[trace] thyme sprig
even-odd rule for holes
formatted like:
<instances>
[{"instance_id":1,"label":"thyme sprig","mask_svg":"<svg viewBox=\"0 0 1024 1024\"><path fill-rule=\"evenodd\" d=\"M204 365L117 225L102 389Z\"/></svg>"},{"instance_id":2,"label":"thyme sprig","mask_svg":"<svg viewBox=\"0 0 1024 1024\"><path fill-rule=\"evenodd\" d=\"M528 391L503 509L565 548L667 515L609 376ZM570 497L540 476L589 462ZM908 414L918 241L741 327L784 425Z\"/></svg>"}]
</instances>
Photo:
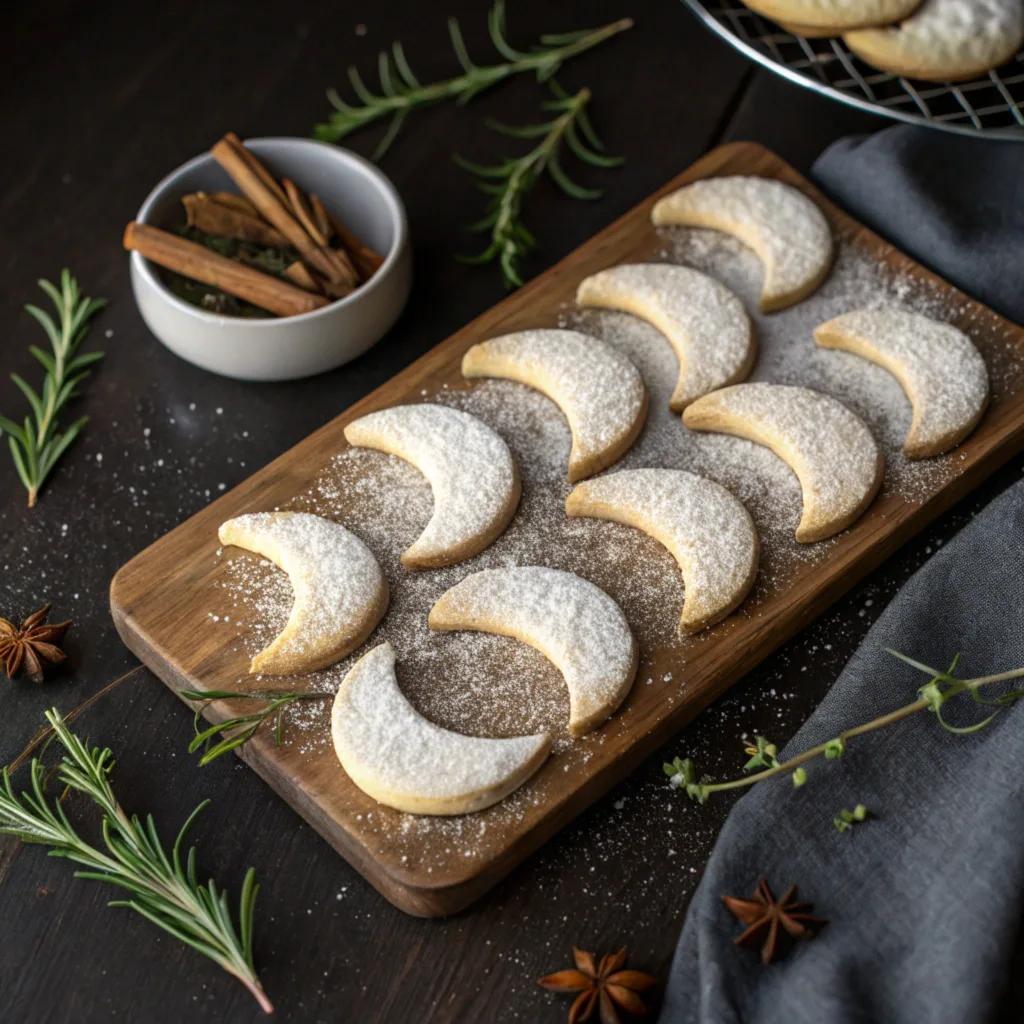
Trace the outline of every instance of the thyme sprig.
<instances>
[{"instance_id":1,"label":"thyme sprig","mask_svg":"<svg viewBox=\"0 0 1024 1024\"><path fill-rule=\"evenodd\" d=\"M565 194L576 199L595 199L601 196L600 190L584 188L571 180L561 163L562 142L582 161L598 167L617 167L623 159L603 155L603 146L587 116L586 107L591 97L590 89L584 88L571 97L556 82L550 81L553 98L543 103L542 108L558 113L552 120L538 124L511 126L492 120L487 121L488 126L503 134L518 138L539 138L537 145L520 158L506 158L499 164L487 166L469 162L456 154L455 161L479 178L478 187L492 197L486 216L468 227L471 232L489 233L490 241L486 248L476 256L458 257L465 262L479 264L498 260L505 286L510 288L522 285L518 264L537 243L523 221L522 208L526 197L546 171Z\"/></svg>"},{"instance_id":2,"label":"thyme sprig","mask_svg":"<svg viewBox=\"0 0 1024 1024\"><path fill-rule=\"evenodd\" d=\"M202 747L204 752L199 761L199 766L205 766L217 758L247 743L265 722L275 718L275 742L279 747L282 739L283 717L286 708L295 701L334 698L334 693L322 692L269 691L183 690L179 693L187 700L201 703L194 716L195 736L188 748L189 753L194 753ZM238 716L210 726L202 721L202 711L209 702L221 699L249 699L268 702L266 707L250 715ZM220 741L211 746L214 736L221 735Z\"/></svg>"},{"instance_id":3,"label":"thyme sprig","mask_svg":"<svg viewBox=\"0 0 1024 1024\"><path fill-rule=\"evenodd\" d=\"M10 450L18 474L28 493L28 506L34 508L40 488L56 463L79 434L89 417L81 417L61 433L57 419L60 412L78 393L76 387L88 374L88 367L104 357L102 352L75 354L88 330L88 321L107 301L82 296L77 281L66 268L62 271L60 291L49 281L41 279L37 282L50 298L57 312L57 324L47 312L32 304L26 304L25 310L41 324L51 341L52 355L32 344L30 351L46 370L42 391L40 395L19 375L12 373L11 378L29 402L32 415L26 416L21 427L7 416L0 416L0 433L7 432Z\"/></svg>"},{"instance_id":4,"label":"thyme sprig","mask_svg":"<svg viewBox=\"0 0 1024 1024\"><path fill-rule=\"evenodd\" d=\"M449 99L463 105L481 92L514 75L533 72L540 83L549 80L566 61L596 46L633 25L632 18L624 18L597 29L540 36L540 46L528 51L517 50L506 39L504 0L496 0L488 15L488 29L493 44L505 61L491 66L476 65L469 56L457 19L449 18L448 25L452 46L464 73L423 86L412 71L400 42L393 43L391 55L383 50L378 57L379 95L368 89L355 66L347 69L351 85L362 105L348 104L331 88L327 97L335 109L326 122L315 126L314 137L325 141L336 142L353 132L384 118L390 118L390 123L373 156L374 161L382 157L396 137L406 117L415 109Z\"/></svg>"},{"instance_id":5,"label":"thyme sprig","mask_svg":"<svg viewBox=\"0 0 1024 1024\"><path fill-rule=\"evenodd\" d=\"M757 737L757 746L746 751L751 755L746 768L763 767L762 771L733 780L717 783L699 775L691 759L676 758L664 764L663 768L673 786L684 790L691 799L703 804L713 793L744 788L780 775L791 774L793 785L799 787L808 780L804 764L818 757L833 760L844 755L849 740L895 723L923 711L931 711L945 730L957 734L969 734L984 728L1002 711L1014 705L1024 697L1024 688L1016 689L992 698L983 697L980 691L987 687L1024 677L1024 668L971 679L961 679L953 675L959 661L958 654L947 671L938 670L894 650L886 649L888 653L931 677L931 681L919 689L918 699L874 720L841 732L835 737L784 762L777 761L775 747L763 737ZM970 726L956 727L945 720L943 709L946 701L967 693L975 703L996 709L986 717ZM854 811L854 821L847 821L844 814L837 820L848 826L861 820Z\"/></svg>"},{"instance_id":6,"label":"thyme sprig","mask_svg":"<svg viewBox=\"0 0 1024 1024\"><path fill-rule=\"evenodd\" d=\"M862 804L857 804L853 812L843 807L837 816L833 819L833 823L838 831L841 833L847 832L857 824L865 822L871 816L871 812Z\"/></svg>"},{"instance_id":7,"label":"thyme sprig","mask_svg":"<svg viewBox=\"0 0 1024 1024\"><path fill-rule=\"evenodd\" d=\"M47 770L37 757L30 764L31 791L15 795L8 767L0 771L0 833L15 835L24 842L48 846L51 856L64 857L85 867L74 876L107 882L126 890L129 898L112 901L109 906L128 907L220 965L247 987L267 1014L274 1010L260 983L254 966L252 946L254 909L258 889L253 868L246 873L240 894L237 927L226 894L212 879L204 885L197 880L195 847L182 856L186 832L209 801L202 802L186 820L168 853L161 840L152 817L127 816L117 801L108 777L114 765L111 749L91 748L70 730L55 707L45 714L55 737L66 750L57 769L58 780L67 788L87 795L102 811L103 850L83 840L69 820L60 800L53 800L45 793Z\"/></svg>"}]
</instances>

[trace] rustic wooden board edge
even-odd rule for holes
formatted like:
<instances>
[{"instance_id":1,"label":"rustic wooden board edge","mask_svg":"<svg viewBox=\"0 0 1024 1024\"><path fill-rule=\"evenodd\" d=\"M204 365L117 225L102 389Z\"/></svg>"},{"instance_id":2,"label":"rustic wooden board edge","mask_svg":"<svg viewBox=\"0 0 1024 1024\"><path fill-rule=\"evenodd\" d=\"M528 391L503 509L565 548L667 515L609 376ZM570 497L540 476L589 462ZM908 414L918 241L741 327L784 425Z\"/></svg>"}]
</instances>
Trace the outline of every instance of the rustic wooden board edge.
<instances>
[{"instance_id":1,"label":"rustic wooden board edge","mask_svg":"<svg viewBox=\"0 0 1024 1024\"><path fill-rule=\"evenodd\" d=\"M493 858L454 879L438 884L421 884L414 877L374 858L369 850L332 821L272 756L272 744L259 738L241 756L388 899L404 911L421 917L456 913L490 888L574 817L589 806L773 650L795 634L906 541L1024 447L1024 425L1004 418L997 428L986 431L984 450L956 477L924 503L910 510L904 505L900 523L879 539L848 533L839 551L828 559L832 576L807 605L791 609L783 607L772 615L773 639L748 645L744 657L706 682L696 699L685 701L654 723L647 732L635 734L629 747L615 760L601 766L576 789L550 806L545 816ZM801 188L842 219L856 225L779 158L756 144L734 143L711 152L617 220L527 286L484 313L234 489L159 540L123 567L111 583L111 605L115 623L126 644L176 692L191 684L129 614L122 593L144 558L198 519L214 519L217 507L228 500L237 515L239 498L251 499L253 489L262 490L298 453L315 450L322 437L379 404L380 397L403 386L407 392L485 332L493 333L528 304L531 294L567 273L580 277L580 254L586 249L586 264L605 266L609 261L602 254L626 223L631 224L661 196L689 180L709 175L738 155L770 161L777 176ZM866 228L855 225L872 249L888 255L896 251ZM210 721L223 721L231 711L213 704L206 713ZM938 280L932 273L914 264L922 277ZM973 308L995 316L970 299Z\"/></svg>"}]
</instances>

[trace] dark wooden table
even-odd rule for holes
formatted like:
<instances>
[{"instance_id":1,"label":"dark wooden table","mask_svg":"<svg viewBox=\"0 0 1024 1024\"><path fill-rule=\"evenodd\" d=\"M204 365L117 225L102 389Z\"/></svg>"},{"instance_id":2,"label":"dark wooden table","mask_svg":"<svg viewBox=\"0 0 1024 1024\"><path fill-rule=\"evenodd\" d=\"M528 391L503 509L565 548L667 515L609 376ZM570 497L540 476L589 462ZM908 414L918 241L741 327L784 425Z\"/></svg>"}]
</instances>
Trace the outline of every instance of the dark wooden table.
<instances>
[{"instance_id":1,"label":"dark wooden table","mask_svg":"<svg viewBox=\"0 0 1024 1024\"><path fill-rule=\"evenodd\" d=\"M43 686L1 682L0 764L11 762L53 704L68 711L135 664L115 633L106 607L109 578L131 555L297 441L503 296L495 269L469 268L451 258L471 243L460 227L477 215L480 198L450 154L483 160L513 143L481 130L485 114L520 123L537 117L538 88L517 80L461 109L440 106L413 119L383 164L408 205L415 250L414 296L395 330L366 356L330 375L289 384L251 385L211 376L175 358L150 336L132 302L120 233L156 180L232 128L241 135L304 135L326 114L325 87L342 85L350 62L371 73L376 52L399 36L423 79L453 73L444 15L459 13L472 53L488 56L483 3L230 3L86 4L57 0L7 14L4 103L0 109L0 297L2 369L38 377L27 349L41 334L20 306L40 298L34 282L70 266L90 293L111 299L90 343L108 352L80 405L92 421L31 512L6 455L0 457L0 614L15 618L50 600L57 616L74 618L68 670ZM203 796L214 800L195 828L202 870L236 888L250 863L261 879L255 943L263 981L283 1020L309 1022L562 1021L569 1003L540 992L533 979L569 963L572 944L601 951L628 944L631 964L665 978L687 903L729 804L722 800L699 808L665 786L661 752L471 909L449 920L414 920L393 909L242 764L228 757L200 770L186 753L192 717L161 683L143 669L86 712L77 727L117 753L116 787L128 810L151 811L169 835ZM822 148L844 133L874 131L886 123L784 83L747 62L705 31L676 0L517 0L509 14L512 40L635 16L634 31L563 69L563 84L594 89L594 119L612 152L629 156L624 169L581 176L607 189L600 202L569 202L544 181L531 200L528 216L543 243L527 270L540 272L717 143L733 139L761 140L805 172ZM263 1018L247 994L219 969L126 910L106 910L110 887L71 878L71 865L5 839L0 842L0 1015L4 1021L256 1021ZM880 610L904 580L978 509L1022 473L1018 459L753 673L666 748L663 757L693 751L710 771L734 771L742 738L761 731L783 742L813 709ZM20 413L24 401L3 374L0 411ZM377 132L349 139L352 148L368 155Z\"/></svg>"}]
</instances>

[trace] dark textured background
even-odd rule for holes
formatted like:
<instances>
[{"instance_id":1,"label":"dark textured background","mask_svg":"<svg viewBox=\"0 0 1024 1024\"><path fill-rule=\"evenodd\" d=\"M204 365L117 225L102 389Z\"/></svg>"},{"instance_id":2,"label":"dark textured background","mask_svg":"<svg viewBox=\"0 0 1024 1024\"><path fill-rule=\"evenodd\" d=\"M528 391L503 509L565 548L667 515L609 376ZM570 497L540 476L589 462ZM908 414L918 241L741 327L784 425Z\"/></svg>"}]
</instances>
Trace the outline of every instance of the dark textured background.
<instances>
[{"instance_id":1,"label":"dark textured background","mask_svg":"<svg viewBox=\"0 0 1024 1024\"><path fill-rule=\"evenodd\" d=\"M206 374L174 358L147 333L131 299L120 233L156 180L231 129L242 135L305 135L328 110L323 94L353 61L370 74L377 49L399 36L422 80L453 73L443 15L459 14L471 50L482 62L489 55L482 2L252 3L79 4L58 0L7 14L3 103L0 107L0 346L4 369L39 376L26 348L42 336L21 306L40 297L34 282L70 265L90 293L111 299L88 344L108 352L80 405L92 421L31 512L6 456L0 460L0 614L15 618L52 599L55 615L74 617L68 671L42 687L1 681L0 764L16 756L50 704L69 710L135 663L118 639L106 608L109 579L131 555L310 432L503 296L496 271L458 265L451 256L469 245L460 225L478 215L481 198L449 157L454 150L479 160L516 145L481 129L485 114L520 123L535 118L539 96L534 83L519 79L461 109L440 107L415 116L383 164L407 203L415 252L414 295L399 324L379 346L352 365L312 381L250 386ZM664 977L688 900L729 804L696 807L666 787L658 754L471 909L448 921L416 921L393 909L241 764L225 758L200 771L186 752L192 717L154 677L140 671L78 721L82 731L118 752L117 789L128 810L152 811L169 834L203 796L214 800L195 828L201 868L236 889L249 863L262 880L255 946L263 980L282 1021L561 1021L569 1003L537 990L534 978L569 963L572 944L602 951L629 944L631 964ZM593 117L611 152L629 156L621 171L582 171L579 178L607 189L604 199L588 204L565 200L545 181L531 199L527 218L544 243L526 269L540 272L720 141L748 138L766 143L804 172L824 145L843 134L877 129L883 123L774 79L717 42L675 0L515 0L509 17L512 41L635 15L636 29L564 69L563 85L594 89ZM4 1021L255 1021L262 1018L246 993L213 965L125 910L105 910L109 888L70 877L70 864L0 840L0 1004ZM875 616L905 578L984 503L1022 473L1018 459L747 678L665 750L695 753L710 772L735 770L740 737L757 730L782 742L814 707ZM3 376L0 411L21 415L23 399ZM349 142L367 155L377 139L372 131Z\"/></svg>"}]
</instances>

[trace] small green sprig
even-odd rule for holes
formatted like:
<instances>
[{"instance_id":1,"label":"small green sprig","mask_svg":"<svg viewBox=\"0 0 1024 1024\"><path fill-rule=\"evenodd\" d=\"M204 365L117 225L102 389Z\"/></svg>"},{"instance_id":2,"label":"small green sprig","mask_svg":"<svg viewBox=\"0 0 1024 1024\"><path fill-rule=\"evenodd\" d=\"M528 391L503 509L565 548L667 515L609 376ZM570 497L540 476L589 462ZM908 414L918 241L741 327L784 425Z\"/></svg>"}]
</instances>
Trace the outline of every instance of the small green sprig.
<instances>
[{"instance_id":1,"label":"small green sprig","mask_svg":"<svg viewBox=\"0 0 1024 1024\"><path fill-rule=\"evenodd\" d=\"M131 908L168 933L210 958L246 986L266 1013L274 1011L255 971L252 946L254 910L258 889L253 868L247 871L240 894L237 927L232 916L227 893L212 880L203 886L197 879L194 846L183 856L184 841L191 824L210 801L203 801L186 820L168 853L151 818L129 817L118 804L109 779L114 763L110 749L91 748L70 730L55 707L45 714L54 735L66 751L57 769L58 780L68 789L85 794L101 809L103 850L88 843L78 833L67 816L60 800L51 800L46 791L47 770L37 757L30 764L31 791L15 794L7 767L0 772L0 833L15 835L24 842L48 846L51 856L64 857L85 867L74 876L107 882L126 890L129 896L108 905Z\"/></svg>"},{"instance_id":2,"label":"small green sprig","mask_svg":"<svg viewBox=\"0 0 1024 1024\"><path fill-rule=\"evenodd\" d=\"M56 308L58 323L45 311L31 304L25 306L26 311L38 321L50 338L52 355L32 344L29 350L47 371L40 395L21 377L13 372L11 378L29 402L32 416L25 416L22 427L6 416L0 416L0 433L6 432L15 468L28 493L28 507L34 507L41 487L56 463L79 434L88 417L80 417L61 434L57 417L64 408L77 394L77 386L88 374L88 367L104 357L102 352L75 354L88 330L88 322L106 301L82 296L77 281L66 268L62 271L60 292L49 280L39 280L38 284L47 293Z\"/></svg>"},{"instance_id":3,"label":"small green sprig","mask_svg":"<svg viewBox=\"0 0 1024 1024\"><path fill-rule=\"evenodd\" d=\"M870 816L870 811L862 804L858 804L853 811L844 808L840 810L839 815L833 819L833 823L840 833L846 832L853 828L855 824L861 823L867 820Z\"/></svg>"},{"instance_id":4,"label":"small green sprig","mask_svg":"<svg viewBox=\"0 0 1024 1024\"><path fill-rule=\"evenodd\" d=\"M571 97L553 81L549 84L555 96L541 106L558 114L552 120L539 124L513 127L491 120L486 121L492 129L516 138L539 138L537 145L522 157L505 159L497 165L487 166L472 163L456 155L456 163L479 177L478 186L484 193L493 197L484 218L468 227L470 231L489 234L490 242L482 252L474 256L459 258L466 262L480 264L498 260L505 286L510 288L522 285L518 264L536 244L535 238L526 227L522 215L523 201L546 171L565 194L575 199L597 199L603 194L598 190L584 188L571 180L561 164L561 147L563 142L580 159L594 166L611 167L621 165L622 159L603 155L603 147L585 111L591 96L589 89L584 88Z\"/></svg>"},{"instance_id":5,"label":"small green sprig","mask_svg":"<svg viewBox=\"0 0 1024 1024\"><path fill-rule=\"evenodd\" d=\"M777 761L775 746L763 737L757 737L757 746L745 749L750 758L745 766L747 770L758 767L764 768L755 774L729 781L717 783L699 775L691 759L676 758L662 766L674 787L684 789L691 799L703 804L713 793L744 788L780 775L791 773L793 785L799 787L807 782L807 773L804 764L818 757L833 760L844 756L849 739L886 727L922 711L932 711L945 730L957 734L969 734L984 728L1002 711L1014 705L1024 697L1024 688L1016 689L994 698L984 698L980 691L987 687L1024 677L1024 668L971 679L961 679L953 675L959 661L958 654L947 671L937 670L894 650L886 649L888 653L931 677L930 682L919 689L919 699L877 719L842 732L837 736L784 762ZM943 714L943 706L948 700L967 693L975 703L996 709L984 719L969 726L957 727L948 723ZM854 814L854 821L860 821L855 812L845 811L835 820L849 827L854 822L846 820L844 814Z\"/></svg>"},{"instance_id":6,"label":"small green sprig","mask_svg":"<svg viewBox=\"0 0 1024 1024\"><path fill-rule=\"evenodd\" d=\"M194 753L202 747L204 752L199 761L199 766L205 766L217 758L247 743L266 721L275 720L275 739L277 746L281 745L284 712L289 705L297 701L333 698L333 693L321 692L267 691L181 690L180 695L190 701L201 703L194 716L195 736L188 748L189 753ZM223 722L209 726L201 720L202 711L209 702L222 699L249 699L268 702L266 707L250 715L234 717ZM214 736L221 735L220 741L211 746Z\"/></svg>"},{"instance_id":7,"label":"small green sprig","mask_svg":"<svg viewBox=\"0 0 1024 1024\"><path fill-rule=\"evenodd\" d=\"M504 0L496 0L488 15L488 28L492 42L505 61L491 66L476 65L470 58L457 20L450 17L448 24L453 48L463 71L461 75L426 85L421 84L410 68L401 43L394 42L390 56L385 50L378 55L378 70L381 94L375 94L365 85L355 66L348 69L349 79L362 107L345 103L334 89L328 91L328 98L335 109L326 123L315 125L314 138L334 142L381 119L390 118L390 125L372 157L379 160L392 144L409 112L451 98L462 106L481 92L514 75L533 72L540 83L549 80L566 61L596 46L615 35L632 27L633 19L625 18L597 29L540 36L541 46L529 51L521 51L511 46L506 37Z\"/></svg>"}]
</instances>

